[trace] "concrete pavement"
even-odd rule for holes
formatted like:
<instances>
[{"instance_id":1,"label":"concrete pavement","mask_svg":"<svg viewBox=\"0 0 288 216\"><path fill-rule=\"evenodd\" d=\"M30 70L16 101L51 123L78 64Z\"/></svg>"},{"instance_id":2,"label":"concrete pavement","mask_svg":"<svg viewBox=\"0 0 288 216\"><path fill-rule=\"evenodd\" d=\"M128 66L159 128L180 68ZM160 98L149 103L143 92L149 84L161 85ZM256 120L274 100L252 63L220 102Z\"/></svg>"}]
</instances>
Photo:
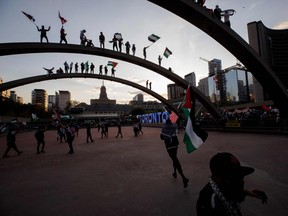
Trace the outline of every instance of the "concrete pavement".
<instances>
[{"instance_id":1,"label":"concrete pavement","mask_svg":"<svg viewBox=\"0 0 288 216\"><path fill-rule=\"evenodd\" d=\"M7 216L30 215L28 216L93 215L117 216L142 215L189 216L196 215L195 207L199 192L209 179L209 160L216 152L225 151L231 152L245 165L254 167L256 172L246 178L246 184L248 188L255 188L263 190L268 194L268 204L262 205L260 201L249 197L242 205L243 215L280 216L287 215L288 211L288 171L288 136L262 134L210 132L207 141L195 152L187 155L184 144L180 144L178 155L185 174L190 180L188 188L184 190L181 178L173 179L172 174L172 163L159 136L160 128L143 128L144 134L137 137L133 136L132 127L122 127L123 138L114 138L117 133L117 128L109 128L109 137L101 139L96 127L92 129L93 143L86 143L86 129L81 129L74 142L75 154L69 156L67 143L59 143L56 139L56 131L49 131L45 132L46 140L46 154L36 155L36 143L33 132L17 134L16 143L19 149L25 152L19 156L11 150L9 158L0 159L0 215ZM0 153L4 153L6 146L5 137L0 137ZM183 133L179 135L179 141L183 138Z\"/></svg>"}]
</instances>

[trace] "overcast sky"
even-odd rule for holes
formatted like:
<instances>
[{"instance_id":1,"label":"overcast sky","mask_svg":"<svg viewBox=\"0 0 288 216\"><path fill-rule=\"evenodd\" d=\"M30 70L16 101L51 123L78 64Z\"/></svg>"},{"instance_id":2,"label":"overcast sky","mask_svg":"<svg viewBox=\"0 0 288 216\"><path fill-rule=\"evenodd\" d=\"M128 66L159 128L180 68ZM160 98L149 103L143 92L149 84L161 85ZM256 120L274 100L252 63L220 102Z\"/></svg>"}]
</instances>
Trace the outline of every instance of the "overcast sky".
<instances>
[{"instance_id":1,"label":"overcast sky","mask_svg":"<svg viewBox=\"0 0 288 216\"><path fill-rule=\"evenodd\" d=\"M0 43L17 42L40 42L40 35L34 24L21 13L23 11L33 16L37 25L51 26L51 30L47 34L50 42L58 43L60 39L59 33L61 26L58 11L68 22L64 25L67 35L68 44L80 44L79 34L81 30L85 28L87 38L92 39L95 45L99 47L98 37L100 32L104 33L106 40L106 47L111 50L113 45L107 42L112 38L114 33L121 32L124 40L136 45L136 56L143 57L142 48L152 43L147 40L149 35L156 34L162 38L147 49L147 60L157 63L158 56L162 54L167 46L173 53L167 60L164 56L162 63L162 67L170 68L181 77L191 72L195 72L197 82L202 78L207 77L208 71L208 63L198 58L200 57L210 60L217 58L222 60L222 67L225 68L236 64L236 58L232 55L216 41L194 26L162 8L145 0L83 0L79 1L63 0L0 0L0 24L1 28ZM65 61L79 64L88 61L96 66L97 74L99 65L106 65L109 60L118 62L116 69L116 77L129 80L145 86L148 79L152 82L152 90L167 98L167 84L172 83L170 80L155 73L138 66L115 59L79 54L54 53L44 54L32 54L5 56L0 57L0 77L6 82L21 78L45 74L43 68L62 67ZM236 13L231 19L231 26L244 40L248 41L247 23L255 21L262 21L266 27L274 29L288 28L288 19L287 14L288 0L206 0L206 6L213 9L217 4L222 9L235 9ZM35 83L13 89L19 96L23 97L25 103L31 103L31 91L36 88L45 89L51 95L60 90L67 90L71 92L71 99L90 104L90 99L98 99L102 80L86 79L64 79ZM128 103L140 90L111 81L104 81L109 99L116 99L118 103ZM144 101L156 99L144 93Z\"/></svg>"}]
</instances>

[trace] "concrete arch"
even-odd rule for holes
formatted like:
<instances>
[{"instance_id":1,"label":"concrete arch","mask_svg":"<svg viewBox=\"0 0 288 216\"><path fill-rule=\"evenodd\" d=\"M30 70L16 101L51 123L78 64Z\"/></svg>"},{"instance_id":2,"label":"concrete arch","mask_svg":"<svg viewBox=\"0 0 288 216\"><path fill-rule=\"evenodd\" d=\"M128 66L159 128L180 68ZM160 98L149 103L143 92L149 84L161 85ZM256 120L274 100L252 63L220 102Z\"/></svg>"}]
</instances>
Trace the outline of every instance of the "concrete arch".
<instances>
[{"instance_id":1,"label":"concrete arch","mask_svg":"<svg viewBox=\"0 0 288 216\"><path fill-rule=\"evenodd\" d=\"M104 75L85 73L65 73L63 74L58 74L42 75L24 78L4 83L0 85L0 92L9 89L37 82L59 79L78 78L84 78L101 79L108 80L124 84L138 89L144 92L145 92L159 100L171 110L178 114L179 114L179 110L166 100L165 98L153 91L136 83L130 81L115 77Z\"/></svg>"},{"instance_id":2,"label":"concrete arch","mask_svg":"<svg viewBox=\"0 0 288 216\"><path fill-rule=\"evenodd\" d=\"M107 49L103 49L95 47L86 47L81 45L71 44L47 43L6 43L4 44L0 44L0 56L19 54L38 53L56 53L54 52L63 53L75 53L84 54L95 55L117 59L125 61L146 68L159 74L169 79L185 89L187 89L189 83L185 80L176 74L158 65L138 57L115 51ZM220 113L207 97L201 93L198 89L194 87L195 96L198 101L216 118L220 118ZM4 89L0 84L0 91Z\"/></svg>"},{"instance_id":3,"label":"concrete arch","mask_svg":"<svg viewBox=\"0 0 288 216\"><path fill-rule=\"evenodd\" d=\"M163 0L147 0L159 6L160 6L184 19L200 29L213 38L222 45L246 66L246 68L250 71L266 90L274 102L274 103L280 111L282 115L288 116L288 93L280 79L276 75L272 69L264 62L251 46L234 31L212 15L210 14L202 7L190 0L175 0L171 1Z\"/></svg>"}]
</instances>

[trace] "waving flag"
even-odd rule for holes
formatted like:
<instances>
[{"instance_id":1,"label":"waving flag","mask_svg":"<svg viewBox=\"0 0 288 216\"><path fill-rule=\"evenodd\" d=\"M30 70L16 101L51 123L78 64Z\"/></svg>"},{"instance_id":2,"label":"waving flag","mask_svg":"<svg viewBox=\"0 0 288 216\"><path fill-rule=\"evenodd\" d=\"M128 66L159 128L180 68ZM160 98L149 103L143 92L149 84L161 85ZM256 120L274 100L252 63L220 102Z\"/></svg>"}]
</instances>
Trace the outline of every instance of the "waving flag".
<instances>
[{"instance_id":1,"label":"waving flag","mask_svg":"<svg viewBox=\"0 0 288 216\"><path fill-rule=\"evenodd\" d=\"M118 63L117 62L109 61L108 60L108 64L106 65L111 66L114 68L116 67Z\"/></svg>"},{"instance_id":2,"label":"waving flag","mask_svg":"<svg viewBox=\"0 0 288 216\"><path fill-rule=\"evenodd\" d=\"M200 128L200 126L195 124L195 103L194 92L191 86L189 85L186 93L185 100L183 107L184 114L187 118L187 122L184 136L183 141L186 145L186 149L188 153L190 153L200 147L200 145L204 143L208 136L207 132L206 132Z\"/></svg>"},{"instance_id":3,"label":"waving flag","mask_svg":"<svg viewBox=\"0 0 288 216\"><path fill-rule=\"evenodd\" d=\"M39 119L36 114L32 113L32 121L35 122Z\"/></svg>"},{"instance_id":4,"label":"waving flag","mask_svg":"<svg viewBox=\"0 0 288 216\"><path fill-rule=\"evenodd\" d=\"M22 11L22 12L30 21L35 22L35 21L34 17L29 14Z\"/></svg>"},{"instance_id":5,"label":"waving flag","mask_svg":"<svg viewBox=\"0 0 288 216\"><path fill-rule=\"evenodd\" d=\"M163 55L167 58L173 53L166 47L166 48Z\"/></svg>"},{"instance_id":6,"label":"waving flag","mask_svg":"<svg viewBox=\"0 0 288 216\"><path fill-rule=\"evenodd\" d=\"M60 11L58 11L58 15L63 26L66 22L68 21L60 15Z\"/></svg>"},{"instance_id":7,"label":"waving flag","mask_svg":"<svg viewBox=\"0 0 288 216\"><path fill-rule=\"evenodd\" d=\"M160 39L160 37L154 34L151 34L148 38L148 40L154 43L155 42Z\"/></svg>"}]
</instances>

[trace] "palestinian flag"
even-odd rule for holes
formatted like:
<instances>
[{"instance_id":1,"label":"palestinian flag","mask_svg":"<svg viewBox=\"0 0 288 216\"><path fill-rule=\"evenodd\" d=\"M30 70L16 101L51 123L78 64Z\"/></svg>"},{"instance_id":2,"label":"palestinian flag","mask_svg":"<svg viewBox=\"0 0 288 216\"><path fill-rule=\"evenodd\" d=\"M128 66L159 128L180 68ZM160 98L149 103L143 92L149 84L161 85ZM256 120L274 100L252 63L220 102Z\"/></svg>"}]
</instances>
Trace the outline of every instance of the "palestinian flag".
<instances>
[{"instance_id":1,"label":"palestinian flag","mask_svg":"<svg viewBox=\"0 0 288 216\"><path fill-rule=\"evenodd\" d=\"M34 17L29 14L22 11L22 12L30 21L35 22L35 21Z\"/></svg>"},{"instance_id":2,"label":"palestinian flag","mask_svg":"<svg viewBox=\"0 0 288 216\"><path fill-rule=\"evenodd\" d=\"M151 34L148 38L148 40L154 43L155 42L160 39L160 37L154 34Z\"/></svg>"},{"instance_id":3,"label":"palestinian flag","mask_svg":"<svg viewBox=\"0 0 288 216\"><path fill-rule=\"evenodd\" d=\"M60 15L60 11L58 11L58 15L60 19L62 25L63 25L68 21Z\"/></svg>"},{"instance_id":4,"label":"palestinian flag","mask_svg":"<svg viewBox=\"0 0 288 216\"><path fill-rule=\"evenodd\" d=\"M173 53L166 47L166 48L163 55L167 58Z\"/></svg>"},{"instance_id":5,"label":"palestinian flag","mask_svg":"<svg viewBox=\"0 0 288 216\"><path fill-rule=\"evenodd\" d=\"M39 119L36 114L32 113L32 121L35 122Z\"/></svg>"},{"instance_id":6,"label":"palestinian flag","mask_svg":"<svg viewBox=\"0 0 288 216\"><path fill-rule=\"evenodd\" d=\"M187 118L187 122L184 136L183 141L186 145L186 149L188 153L190 153L195 150L197 149L204 143L208 136L207 132L201 129L200 126L195 124L195 101L193 88L189 85L187 90L183 107L182 107L184 114Z\"/></svg>"},{"instance_id":7,"label":"palestinian flag","mask_svg":"<svg viewBox=\"0 0 288 216\"><path fill-rule=\"evenodd\" d=\"M116 67L118 63L117 62L109 61L108 62L107 66L112 66L114 69Z\"/></svg>"}]
</instances>

